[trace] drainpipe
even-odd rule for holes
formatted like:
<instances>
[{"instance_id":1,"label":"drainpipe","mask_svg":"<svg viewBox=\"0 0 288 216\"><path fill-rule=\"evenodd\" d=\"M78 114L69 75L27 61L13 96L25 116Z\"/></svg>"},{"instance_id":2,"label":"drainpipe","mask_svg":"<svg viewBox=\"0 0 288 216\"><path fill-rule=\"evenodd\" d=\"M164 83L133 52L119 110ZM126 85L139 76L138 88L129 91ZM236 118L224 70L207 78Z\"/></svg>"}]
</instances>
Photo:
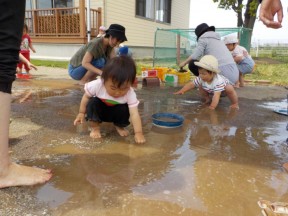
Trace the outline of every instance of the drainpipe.
<instances>
[{"instance_id":1,"label":"drainpipe","mask_svg":"<svg viewBox=\"0 0 288 216\"><path fill-rule=\"evenodd\" d=\"M87 38L88 42L90 41L91 33L91 26L90 22L91 24L90 20L91 22L90 17L91 19L90 14L90 0L86 0L87 10Z\"/></svg>"},{"instance_id":2,"label":"drainpipe","mask_svg":"<svg viewBox=\"0 0 288 216\"><path fill-rule=\"evenodd\" d=\"M107 12L106 8L106 4L107 4L105 0L103 0L103 6L104 10L101 12L104 13L103 17L104 19L103 24L107 29L108 27L107 28L107 23L106 12Z\"/></svg>"}]
</instances>

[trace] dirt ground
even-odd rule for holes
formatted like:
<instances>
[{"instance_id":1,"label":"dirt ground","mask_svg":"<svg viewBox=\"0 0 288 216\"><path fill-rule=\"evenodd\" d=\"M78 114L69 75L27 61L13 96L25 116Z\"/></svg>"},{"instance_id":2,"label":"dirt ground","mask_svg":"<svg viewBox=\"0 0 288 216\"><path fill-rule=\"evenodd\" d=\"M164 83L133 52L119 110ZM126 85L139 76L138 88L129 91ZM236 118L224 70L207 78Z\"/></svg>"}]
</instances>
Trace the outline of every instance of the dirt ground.
<instances>
[{"instance_id":1,"label":"dirt ground","mask_svg":"<svg viewBox=\"0 0 288 216\"><path fill-rule=\"evenodd\" d=\"M282 162L288 161L288 153L286 139L288 135L286 129L287 117L273 113L274 108L287 106L288 90L282 87L258 85L254 86L248 84L243 88L237 89L240 107L239 111L230 111L228 98L222 98L217 111L208 113L201 104L196 90L183 96L176 96L172 94L179 87L167 86L144 88L139 83L136 90L140 103L139 108L147 143L140 146L134 143L133 135L122 139L109 124L103 124L103 137L100 141L90 139L87 124L75 128L72 123L77 113L83 90L75 81L70 79L65 69L38 67L38 71L32 71L32 78L28 80L15 80L13 88L13 96L10 132L10 146L12 159L23 164L53 169L54 176L49 183L37 186L0 189L0 216L77 215L138 216L155 215L160 216L173 215L220 215L261 215L257 202L260 198L281 201L288 199L287 175L281 167ZM174 112L185 116L185 124L180 128L168 131L152 125L151 115L156 112ZM132 127L128 129L133 134Z\"/></svg>"}]
</instances>

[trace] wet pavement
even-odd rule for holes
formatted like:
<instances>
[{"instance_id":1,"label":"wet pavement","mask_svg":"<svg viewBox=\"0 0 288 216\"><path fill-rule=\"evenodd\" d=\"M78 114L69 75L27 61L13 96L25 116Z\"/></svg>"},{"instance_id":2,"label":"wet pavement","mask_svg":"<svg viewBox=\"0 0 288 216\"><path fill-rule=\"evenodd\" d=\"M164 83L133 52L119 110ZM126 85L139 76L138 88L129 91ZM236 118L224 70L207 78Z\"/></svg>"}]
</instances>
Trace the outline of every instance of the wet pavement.
<instances>
[{"instance_id":1,"label":"wet pavement","mask_svg":"<svg viewBox=\"0 0 288 216\"><path fill-rule=\"evenodd\" d=\"M287 108L287 90L282 87L266 86L247 86L237 90L240 103L240 111L229 110L229 100L223 97L216 111L208 111L200 102L197 91L192 91L181 96L171 94L180 87L166 86L142 88L141 84L137 85L136 92L140 101L139 108L143 123L144 134L147 141L144 145L134 143L132 126L127 127L132 134L125 138L119 136L113 126L107 123L102 126L102 139L94 140L89 137L88 124L74 127L73 122L78 110L80 101L84 90L66 75L66 71L39 68L39 72L34 72L32 79L15 81L13 89L12 120L10 127L10 143L12 159L22 164L52 169L54 176L47 184L37 186L0 189L0 215L20 215L119 216L165 216L169 215L198 216L248 216L261 215L261 210L257 204L257 200L288 201L288 173L282 168L282 164L288 161L288 132L286 128L288 117L274 113L273 109L283 107ZM183 126L175 129L164 129L153 125L151 115L158 112L168 112L182 114L185 119Z\"/></svg>"}]
</instances>

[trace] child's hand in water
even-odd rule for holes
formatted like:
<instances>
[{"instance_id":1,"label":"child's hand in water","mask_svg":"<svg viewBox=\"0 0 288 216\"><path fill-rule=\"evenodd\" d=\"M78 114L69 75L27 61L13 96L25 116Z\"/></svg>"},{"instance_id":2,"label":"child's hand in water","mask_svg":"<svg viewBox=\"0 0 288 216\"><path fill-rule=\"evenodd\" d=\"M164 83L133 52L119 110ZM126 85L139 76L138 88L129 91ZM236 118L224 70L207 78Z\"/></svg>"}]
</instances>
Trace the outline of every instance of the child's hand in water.
<instances>
[{"instance_id":1,"label":"child's hand in water","mask_svg":"<svg viewBox=\"0 0 288 216\"><path fill-rule=\"evenodd\" d=\"M172 93L175 95L183 95L185 92L183 90L179 90L179 91Z\"/></svg>"},{"instance_id":2,"label":"child's hand in water","mask_svg":"<svg viewBox=\"0 0 288 216\"><path fill-rule=\"evenodd\" d=\"M84 122L85 114L83 113L79 113L74 121L74 125L76 126L78 124L82 124Z\"/></svg>"},{"instance_id":3,"label":"child's hand in water","mask_svg":"<svg viewBox=\"0 0 288 216\"><path fill-rule=\"evenodd\" d=\"M141 143L145 143L146 141L144 136L142 132L139 132L135 133L134 139L135 137L135 142L140 144Z\"/></svg>"}]
</instances>

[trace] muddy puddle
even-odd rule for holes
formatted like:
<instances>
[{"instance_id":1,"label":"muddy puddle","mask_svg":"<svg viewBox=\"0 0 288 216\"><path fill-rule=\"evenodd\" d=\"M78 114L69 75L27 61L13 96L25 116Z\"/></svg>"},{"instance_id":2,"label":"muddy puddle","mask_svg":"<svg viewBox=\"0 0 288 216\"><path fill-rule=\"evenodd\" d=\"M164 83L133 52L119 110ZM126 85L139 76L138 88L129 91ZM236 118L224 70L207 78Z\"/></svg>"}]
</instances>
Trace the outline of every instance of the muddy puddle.
<instances>
[{"instance_id":1,"label":"muddy puddle","mask_svg":"<svg viewBox=\"0 0 288 216\"><path fill-rule=\"evenodd\" d=\"M286 128L288 117L272 112L275 107L287 107L286 97L270 98L258 100L240 97L240 111L229 110L229 100L223 97L216 111L208 111L200 102L196 91L180 96L171 94L179 88L168 86L142 88L140 84L136 90L140 102L139 108L143 123L144 132L147 142L142 145L134 144L133 135L125 138L119 137L115 129L109 123L104 123L102 129L103 138L96 140L89 139L89 126L85 124L74 128L73 124L83 92L82 87L76 85L71 81L61 81L49 80L30 83L29 89L19 83L15 87L10 132L12 159L24 164L52 168L54 176L47 184L31 187L9 188L0 191L1 205L0 215L19 215L19 210L24 215L75 215L124 216L169 215L200 216L207 215L220 216L261 215L261 210L257 204L257 200L288 201L288 173L282 168L282 164L288 161L288 132ZM185 119L183 126L175 129L160 128L152 124L151 115L158 112L169 112L181 114ZM31 92L25 100L21 101L27 91ZM133 133L132 127L128 126L129 132ZM262 90L256 93L262 95Z\"/></svg>"}]
</instances>

